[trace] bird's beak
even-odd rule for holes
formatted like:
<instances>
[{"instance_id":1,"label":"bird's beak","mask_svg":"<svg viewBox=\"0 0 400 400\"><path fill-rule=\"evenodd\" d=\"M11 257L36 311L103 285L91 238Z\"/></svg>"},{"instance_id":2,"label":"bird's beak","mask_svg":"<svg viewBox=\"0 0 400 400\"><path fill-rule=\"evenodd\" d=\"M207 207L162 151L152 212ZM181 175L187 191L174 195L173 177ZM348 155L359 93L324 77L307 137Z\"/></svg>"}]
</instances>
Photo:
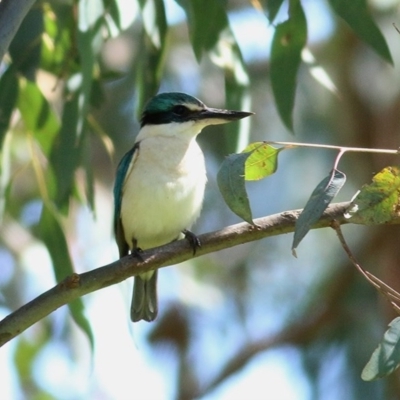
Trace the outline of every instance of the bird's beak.
<instances>
[{"instance_id":1,"label":"bird's beak","mask_svg":"<svg viewBox=\"0 0 400 400\"><path fill-rule=\"evenodd\" d=\"M254 114L253 112L237 111L209 108L207 107L200 111L196 117L197 121L202 121L206 125L212 125L228 123L229 122L239 120L246 117L250 116Z\"/></svg>"}]
</instances>

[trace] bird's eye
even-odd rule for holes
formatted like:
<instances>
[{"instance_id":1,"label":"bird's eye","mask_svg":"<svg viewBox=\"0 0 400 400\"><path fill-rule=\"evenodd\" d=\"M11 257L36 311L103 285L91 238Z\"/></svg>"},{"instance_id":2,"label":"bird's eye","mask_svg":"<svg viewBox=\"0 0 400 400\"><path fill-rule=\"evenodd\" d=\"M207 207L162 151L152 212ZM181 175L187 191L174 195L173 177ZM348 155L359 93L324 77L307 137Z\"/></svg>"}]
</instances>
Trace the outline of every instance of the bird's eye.
<instances>
[{"instance_id":1,"label":"bird's eye","mask_svg":"<svg viewBox=\"0 0 400 400\"><path fill-rule=\"evenodd\" d=\"M178 105L174 107L173 110L174 113L180 116L183 116L187 114L189 110L186 107L182 105Z\"/></svg>"}]
</instances>

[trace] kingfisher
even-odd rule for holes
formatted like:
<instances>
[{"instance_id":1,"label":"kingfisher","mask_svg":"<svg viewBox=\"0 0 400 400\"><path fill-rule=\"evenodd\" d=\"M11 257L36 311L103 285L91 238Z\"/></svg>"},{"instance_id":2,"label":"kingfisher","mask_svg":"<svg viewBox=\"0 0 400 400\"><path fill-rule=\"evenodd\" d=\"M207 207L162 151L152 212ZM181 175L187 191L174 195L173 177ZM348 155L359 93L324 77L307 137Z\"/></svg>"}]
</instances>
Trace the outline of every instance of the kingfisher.
<instances>
[{"instance_id":1,"label":"kingfisher","mask_svg":"<svg viewBox=\"0 0 400 400\"><path fill-rule=\"evenodd\" d=\"M120 258L129 254L140 256L140 251L160 246L184 237L190 241L194 252L200 244L199 240L189 229L198 217L202 208L205 186L207 182L204 156L196 141L196 137L206 126L226 123L244 118L253 114L249 112L218 109L208 107L200 100L187 94L178 92L160 93L152 98L145 107L141 117L141 127L132 148L122 158L117 168L114 190L114 231ZM135 277L131 309L131 320L135 322L140 320L153 321L158 314L157 293L157 270L141 274Z\"/></svg>"}]
</instances>

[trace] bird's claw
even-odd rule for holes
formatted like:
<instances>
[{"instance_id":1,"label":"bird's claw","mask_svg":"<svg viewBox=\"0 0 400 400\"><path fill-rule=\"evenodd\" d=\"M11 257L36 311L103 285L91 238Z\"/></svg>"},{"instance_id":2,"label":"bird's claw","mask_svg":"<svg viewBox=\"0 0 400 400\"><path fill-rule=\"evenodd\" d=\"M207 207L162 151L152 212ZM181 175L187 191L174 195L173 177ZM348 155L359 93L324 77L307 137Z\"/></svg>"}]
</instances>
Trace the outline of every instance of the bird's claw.
<instances>
[{"instance_id":1,"label":"bird's claw","mask_svg":"<svg viewBox=\"0 0 400 400\"><path fill-rule=\"evenodd\" d=\"M143 250L141 248L137 247L131 251L130 255L133 257L138 258L140 262L144 262L143 255L142 257Z\"/></svg>"},{"instance_id":2,"label":"bird's claw","mask_svg":"<svg viewBox=\"0 0 400 400\"><path fill-rule=\"evenodd\" d=\"M195 256L197 249L201 247L201 243L199 238L192 232L186 229L181 232L184 234L186 241L187 239L189 243L192 248L193 252L193 256L194 254Z\"/></svg>"}]
</instances>

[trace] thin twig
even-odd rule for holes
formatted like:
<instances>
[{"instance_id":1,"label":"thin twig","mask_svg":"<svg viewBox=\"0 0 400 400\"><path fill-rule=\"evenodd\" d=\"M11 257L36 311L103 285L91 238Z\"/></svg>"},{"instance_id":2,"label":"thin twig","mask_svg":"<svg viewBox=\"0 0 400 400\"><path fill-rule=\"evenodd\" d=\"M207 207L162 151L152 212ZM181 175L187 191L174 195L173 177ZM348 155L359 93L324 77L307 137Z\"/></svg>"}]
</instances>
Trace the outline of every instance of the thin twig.
<instances>
[{"instance_id":1,"label":"thin twig","mask_svg":"<svg viewBox=\"0 0 400 400\"><path fill-rule=\"evenodd\" d=\"M348 257L352 263L357 269L366 279L369 283L373 285L381 294L385 296L388 301L392 306L397 313L400 314L400 306L396 302L396 301L400 302L400 294L384 282L368 271L365 270L358 262L352 253L344 238L339 222L334 220L331 225L336 232L339 240Z\"/></svg>"},{"instance_id":2,"label":"thin twig","mask_svg":"<svg viewBox=\"0 0 400 400\"><path fill-rule=\"evenodd\" d=\"M380 149L366 148L350 147L340 146L321 144L305 143L291 142L269 141L264 142L267 144L274 145L272 144L286 146L293 148L294 147L320 148L321 149L337 150L343 153L348 152L358 152L375 153L392 154L396 155L400 154L400 149L395 150L391 149Z\"/></svg>"}]
</instances>

